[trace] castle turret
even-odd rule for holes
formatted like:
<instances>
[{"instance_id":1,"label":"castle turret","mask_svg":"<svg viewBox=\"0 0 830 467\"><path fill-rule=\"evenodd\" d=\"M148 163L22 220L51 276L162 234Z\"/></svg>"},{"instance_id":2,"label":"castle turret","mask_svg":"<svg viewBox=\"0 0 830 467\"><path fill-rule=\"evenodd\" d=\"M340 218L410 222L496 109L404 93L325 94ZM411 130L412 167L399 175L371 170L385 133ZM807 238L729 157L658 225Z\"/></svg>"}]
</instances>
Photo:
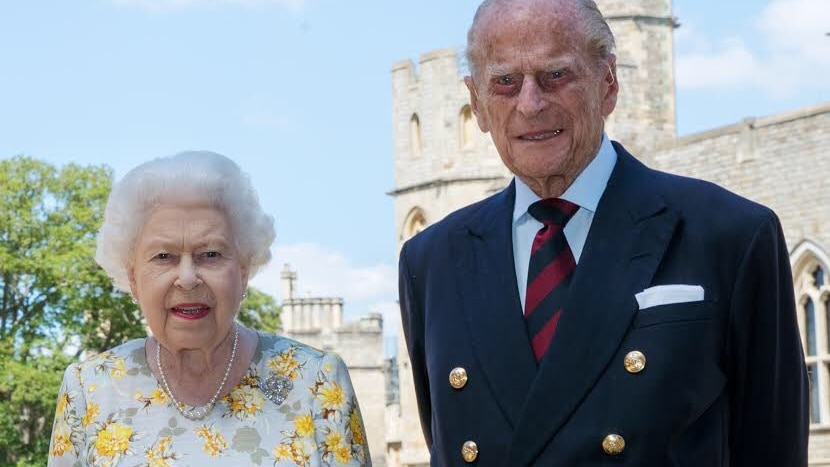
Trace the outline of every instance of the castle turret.
<instances>
[{"instance_id":1,"label":"castle turret","mask_svg":"<svg viewBox=\"0 0 830 467\"><path fill-rule=\"evenodd\" d=\"M417 69L409 59L392 66L393 100L393 129L395 144L395 189L390 193L396 197L396 223L399 243L406 240L427 224L435 222L460 206L477 201L483 193L490 193L502 188L508 183L510 175L501 162L489 136L479 131L469 105L468 91L463 81L466 70L458 52L452 49L443 49L421 55Z\"/></svg>"},{"instance_id":2,"label":"castle turret","mask_svg":"<svg viewBox=\"0 0 830 467\"><path fill-rule=\"evenodd\" d=\"M606 129L610 137L620 141L635 155L644 155L651 149L669 142L676 137L675 95L673 53L673 30L677 24L673 17L671 0L596 0L614 34L617 46L617 77L620 87L616 109L606 121Z\"/></svg>"}]
</instances>

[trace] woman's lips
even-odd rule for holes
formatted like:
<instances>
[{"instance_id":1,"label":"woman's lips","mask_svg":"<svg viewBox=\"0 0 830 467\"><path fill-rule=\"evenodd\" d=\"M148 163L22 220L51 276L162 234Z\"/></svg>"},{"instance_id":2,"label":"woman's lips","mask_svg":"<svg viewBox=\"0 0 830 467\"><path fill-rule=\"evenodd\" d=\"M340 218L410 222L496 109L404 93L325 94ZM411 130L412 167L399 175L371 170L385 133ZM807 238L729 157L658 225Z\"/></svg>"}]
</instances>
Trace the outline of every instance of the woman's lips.
<instances>
[{"instance_id":1,"label":"woman's lips","mask_svg":"<svg viewBox=\"0 0 830 467\"><path fill-rule=\"evenodd\" d=\"M171 313L176 316L185 319L194 320L203 318L208 315L211 309L208 305L201 303L182 303L171 308Z\"/></svg>"}]
</instances>

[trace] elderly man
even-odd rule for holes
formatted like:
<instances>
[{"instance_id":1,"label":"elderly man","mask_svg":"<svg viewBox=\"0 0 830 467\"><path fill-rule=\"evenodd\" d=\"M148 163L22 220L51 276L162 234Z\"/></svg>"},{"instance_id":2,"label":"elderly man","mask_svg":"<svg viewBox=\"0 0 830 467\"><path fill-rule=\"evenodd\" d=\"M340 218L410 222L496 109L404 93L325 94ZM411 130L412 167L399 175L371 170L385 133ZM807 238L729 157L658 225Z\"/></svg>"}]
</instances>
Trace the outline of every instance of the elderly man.
<instances>
[{"instance_id":1,"label":"elderly man","mask_svg":"<svg viewBox=\"0 0 830 467\"><path fill-rule=\"evenodd\" d=\"M433 465L526 466L761 466L794 467L806 465L807 415L807 380L796 320L788 254L778 219L772 211L711 184L652 171L604 135L604 118L614 110L618 91L613 36L593 0L489 0L480 6L468 36L470 102L482 132L489 132L505 165L516 175L506 190L454 213L404 244L400 259L400 304L423 428Z\"/></svg>"}]
</instances>

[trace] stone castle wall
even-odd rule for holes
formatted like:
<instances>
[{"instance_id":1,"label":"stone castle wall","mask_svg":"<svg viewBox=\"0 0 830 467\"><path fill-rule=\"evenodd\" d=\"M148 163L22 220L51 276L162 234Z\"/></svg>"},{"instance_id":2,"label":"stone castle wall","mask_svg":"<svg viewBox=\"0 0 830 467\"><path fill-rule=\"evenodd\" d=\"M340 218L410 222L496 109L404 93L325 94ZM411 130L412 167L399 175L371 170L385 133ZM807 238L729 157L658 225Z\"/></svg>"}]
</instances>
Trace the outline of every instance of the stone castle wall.
<instances>
[{"instance_id":1,"label":"stone castle wall","mask_svg":"<svg viewBox=\"0 0 830 467\"><path fill-rule=\"evenodd\" d=\"M737 124L681 138L673 145L664 147L647 154L643 159L653 167L662 170L712 181L741 195L772 208L781 219L790 252L803 240L811 239L825 251L830 251L830 143L830 102L792 112L756 119L749 119Z\"/></svg>"}]
</instances>

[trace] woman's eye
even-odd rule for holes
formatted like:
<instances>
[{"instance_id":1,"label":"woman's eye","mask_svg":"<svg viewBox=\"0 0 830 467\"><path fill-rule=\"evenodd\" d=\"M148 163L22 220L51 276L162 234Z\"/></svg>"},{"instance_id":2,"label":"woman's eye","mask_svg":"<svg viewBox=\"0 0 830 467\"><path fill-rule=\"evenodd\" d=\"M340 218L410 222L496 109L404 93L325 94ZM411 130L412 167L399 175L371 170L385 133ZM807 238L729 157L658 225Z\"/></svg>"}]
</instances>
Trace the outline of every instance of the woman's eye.
<instances>
[{"instance_id":1,"label":"woman's eye","mask_svg":"<svg viewBox=\"0 0 830 467\"><path fill-rule=\"evenodd\" d=\"M167 253L159 253L153 257L153 259L160 260L167 260L171 258L172 256L171 254Z\"/></svg>"},{"instance_id":2,"label":"woman's eye","mask_svg":"<svg viewBox=\"0 0 830 467\"><path fill-rule=\"evenodd\" d=\"M202 254L203 257L209 259L213 259L218 258L221 256L219 252L215 251L207 251Z\"/></svg>"}]
</instances>

